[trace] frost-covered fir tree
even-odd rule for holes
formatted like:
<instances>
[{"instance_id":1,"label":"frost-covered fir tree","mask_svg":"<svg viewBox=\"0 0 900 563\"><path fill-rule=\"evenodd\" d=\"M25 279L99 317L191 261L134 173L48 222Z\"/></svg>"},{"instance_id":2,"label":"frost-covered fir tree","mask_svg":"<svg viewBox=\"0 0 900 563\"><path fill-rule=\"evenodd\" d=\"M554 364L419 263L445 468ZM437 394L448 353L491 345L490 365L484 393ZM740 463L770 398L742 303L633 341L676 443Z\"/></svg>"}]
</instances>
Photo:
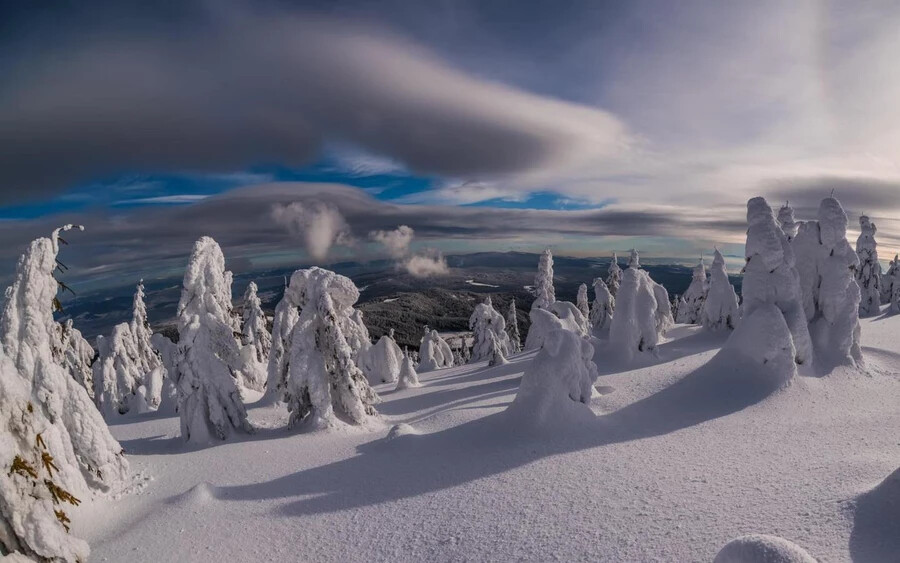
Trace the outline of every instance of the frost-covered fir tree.
<instances>
[{"instance_id":1,"label":"frost-covered fir tree","mask_svg":"<svg viewBox=\"0 0 900 563\"><path fill-rule=\"evenodd\" d=\"M710 270L710 276L707 296L704 302L700 317L700 323L708 330L717 331L727 329L734 329L739 318L739 302L733 286L729 281L724 258L717 248L715 249L713 261Z\"/></svg>"},{"instance_id":2,"label":"frost-covered fir tree","mask_svg":"<svg viewBox=\"0 0 900 563\"><path fill-rule=\"evenodd\" d=\"M522 345L518 322L516 304L515 298L513 298L510 303L505 319L506 325L505 329L510 343L510 353L519 353L522 349Z\"/></svg>"},{"instance_id":3,"label":"frost-covered fir tree","mask_svg":"<svg viewBox=\"0 0 900 563\"><path fill-rule=\"evenodd\" d=\"M94 397L98 408L105 418L128 413L133 409L138 410L136 394L139 386L143 385L143 375L139 362L134 336L128 323L121 323L115 326L109 337L97 336L98 358L93 367L93 378L95 386Z\"/></svg>"},{"instance_id":4,"label":"frost-covered fir tree","mask_svg":"<svg viewBox=\"0 0 900 563\"><path fill-rule=\"evenodd\" d=\"M89 554L87 543L69 533L67 507L96 494L106 493L123 484L128 475L128 466L119 443L113 438L85 389L53 358L52 343L57 337L53 311L57 304L58 281L54 278L60 241L59 233L73 227L69 225L53 232L50 238L40 238L32 242L18 262L13 283L7 290L0 325L0 553L18 552L37 561L87 561Z\"/></svg>"},{"instance_id":5,"label":"frost-covered fir tree","mask_svg":"<svg viewBox=\"0 0 900 563\"><path fill-rule=\"evenodd\" d=\"M174 363L174 380L179 391L179 411L182 437L187 441L204 443L214 439L227 439L234 431L249 432L253 430L248 420L239 385L243 360L232 322L231 286L232 282L231 272L225 270L225 260L219 245L211 237L203 237L195 243L185 272L182 292L177 311L177 322L179 337Z\"/></svg>"},{"instance_id":6,"label":"frost-covered fir tree","mask_svg":"<svg viewBox=\"0 0 900 563\"><path fill-rule=\"evenodd\" d=\"M281 400L286 389L288 357L291 346L291 338L294 327L299 318L299 305L301 297L287 285L282 298L276 306L274 313L272 333L272 344L270 350L267 368L266 393L265 400L269 403ZM301 281L298 286L303 285Z\"/></svg>"},{"instance_id":7,"label":"frost-covered fir tree","mask_svg":"<svg viewBox=\"0 0 900 563\"><path fill-rule=\"evenodd\" d=\"M746 260L743 282L742 324L746 323L758 310L761 318L752 322L742 333L742 337L754 339L755 342L771 342L769 337L773 334L782 334L779 319L783 320L792 341L769 350L770 358L780 357L779 354L791 354L796 363L804 364L812 361L812 347L802 301L799 276L797 272L792 244L776 222L774 214L764 198L757 197L749 200L747 206L748 229L745 250ZM770 335L752 334L754 330L764 328L771 331ZM736 338L736 331L728 342ZM797 369L792 368L791 377Z\"/></svg>"},{"instance_id":8,"label":"frost-covered fir tree","mask_svg":"<svg viewBox=\"0 0 900 563\"><path fill-rule=\"evenodd\" d=\"M893 271L890 278L892 291L889 301L889 311L892 313L900 313L900 264L898 264Z\"/></svg>"},{"instance_id":9,"label":"frost-covered fir tree","mask_svg":"<svg viewBox=\"0 0 900 563\"><path fill-rule=\"evenodd\" d=\"M659 308L655 284L647 272L641 269L638 252L633 249L628 267L623 274L622 282L616 297L616 304L610 327L610 340L614 348L620 350L628 358L639 352L654 352L660 337Z\"/></svg>"},{"instance_id":10,"label":"frost-covered fir tree","mask_svg":"<svg viewBox=\"0 0 900 563\"><path fill-rule=\"evenodd\" d=\"M96 354L93 348L78 329L74 328L72 319L68 319L56 325L55 337L51 343L54 360L58 363L80 384L86 389L90 397L94 396L92 367Z\"/></svg>"},{"instance_id":11,"label":"frost-covered fir tree","mask_svg":"<svg viewBox=\"0 0 900 563\"><path fill-rule=\"evenodd\" d=\"M651 279L654 293L657 303L656 317L657 323L657 329L660 335L664 335L673 327L675 323L670 300L668 293L665 287Z\"/></svg>"},{"instance_id":12,"label":"frost-covered fir tree","mask_svg":"<svg viewBox=\"0 0 900 563\"><path fill-rule=\"evenodd\" d=\"M900 255L895 255L895 258L889 262L889 267L882 277L881 292L881 303L886 304L891 303L894 292L894 287L895 279L900 268Z\"/></svg>"},{"instance_id":13,"label":"frost-covered fir tree","mask_svg":"<svg viewBox=\"0 0 900 563\"><path fill-rule=\"evenodd\" d=\"M435 330L431 330L426 325L424 334L420 344L418 372L422 373L427 371L431 371L453 366L453 355L449 345Z\"/></svg>"},{"instance_id":14,"label":"frost-covered fir tree","mask_svg":"<svg viewBox=\"0 0 900 563\"><path fill-rule=\"evenodd\" d=\"M875 236L877 230L875 224L871 222L868 216L864 215L859 217L860 234L857 240L856 250L860 263L857 272L857 281L860 287L861 296L860 307L860 316L871 316L880 312L882 281L882 272L881 265L878 260L877 247Z\"/></svg>"},{"instance_id":15,"label":"frost-covered fir tree","mask_svg":"<svg viewBox=\"0 0 900 563\"><path fill-rule=\"evenodd\" d=\"M613 297L609 288L602 278L594 278L593 285L595 297L590 313L590 320L593 335L597 337L603 337L608 336L610 326L615 308L615 297Z\"/></svg>"},{"instance_id":16,"label":"frost-covered fir tree","mask_svg":"<svg viewBox=\"0 0 900 563\"><path fill-rule=\"evenodd\" d=\"M558 328L549 332L540 351L526 369L521 381L517 395L505 414L518 424L536 428L583 424L595 420L595 416L589 406L594 382L598 376L596 367L592 361L593 348L587 340L568 330ZM532 311L539 314L545 311Z\"/></svg>"},{"instance_id":17,"label":"frost-covered fir tree","mask_svg":"<svg viewBox=\"0 0 900 563\"><path fill-rule=\"evenodd\" d=\"M587 321L590 317L590 309L587 284L581 283L578 289L576 300L576 306Z\"/></svg>"},{"instance_id":18,"label":"frost-covered fir tree","mask_svg":"<svg viewBox=\"0 0 900 563\"><path fill-rule=\"evenodd\" d=\"M779 225L789 242L795 237L797 236L800 224L795 219L795 213L793 208L792 208L787 201L779 210L777 220Z\"/></svg>"},{"instance_id":19,"label":"frost-covered fir tree","mask_svg":"<svg viewBox=\"0 0 900 563\"><path fill-rule=\"evenodd\" d=\"M316 267L296 271L293 275L284 299L292 299L292 305L299 308L300 314L290 337L290 347L285 365L286 377L283 398L290 413L290 427L302 422L317 428L346 424L365 425L378 415L374 406L380 400L353 359L353 352L342 329L347 325L360 292L350 279L330 271Z\"/></svg>"},{"instance_id":20,"label":"frost-covered fir tree","mask_svg":"<svg viewBox=\"0 0 900 563\"><path fill-rule=\"evenodd\" d=\"M540 258L534 285L535 299L532 305L532 309L537 308L548 309L556 300L555 296L553 264L553 257L549 248L544 250Z\"/></svg>"},{"instance_id":21,"label":"frost-covered fir tree","mask_svg":"<svg viewBox=\"0 0 900 563\"><path fill-rule=\"evenodd\" d=\"M367 351L365 360L366 368L364 372L371 384L396 382L401 370L403 357L403 353L390 334L381 337L376 344Z\"/></svg>"},{"instance_id":22,"label":"frost-covered fir tree","mask_svg":"<svg viewBox=\"0 0 900 563\"><path fill-rule=\"evenodd\" d=\"M491 348L491 354L488 362L488 366L504 365L508 363L504 350L497 338L493 333L490 334Z\"/></svg>"},{"instance_id":23,"label":"frost-covered fir tree","mask_svg":"<svg viewBox=\"0 0 900 563\"><path fill-rule=\"evenodd\" d=\"M248 284L243 298L242 325L242 332L241 341L243 346L242 351L244 359L243 382L245 386L261 392L265 387L269 353L272 343L272 338L266 325L266 318L261 306L261 302L257 294L257 285L252 281Z\"/></svg>"},{"instance_id":24,"label":"frost-covered fir tree","mask_svg":"<svg viewBox=\"0 0 900 563\"><path fill-rule=\"evenodd\" d=\"M399 390L416 387L420 387L421 385L418 379L418 375L412 360L407 354L403 356L396 389Z\"/></svg>"},{"instance_id":25,"label":"frost-covered fir tree","mask_svg":"<svg viewBox=\"0 0 900 563\"><path fill-rule=\"evenodd\" d=\"M804 222L791 244L795 256L800 279L805 313L814 348L815 362L820 371L829 372L834 366L845 364L854 365L862 359L859 343L860 328L858 319L860 299L860 289L855 277L860 260L846 239L847 216L838 200L829 196L821 202L818 212L818 220Z\"/></svg>"},{"instance_id":26,"label":"frost-covered fir tree","mask_svg":"<svg viewBox=\"0 0 900 563\"><path fill-rule=\"evenodd\" d=\"M614 251L608 270L608 275L606 280L606 284L609 290L614 299L622 282L623 274L623 270L619 267L617 255Z\"/></svg>"},{"instance_id":27,"label":"frost-covered fir tree","mask_svg":"<svg viewBox=\"0 0 900 563\"><path fill-rule=\"evenodd\" d=\"M510 354L508 337L505 330L506 324L504 318L493 308L491 299L489 295L484 302L476 306L469 320L469 329L473 331L474 340L470 363L489 360L493 353L495 340L505 356ZM548 251L544 256L550 256Z\"/></svg>"},{"instance_id":28,"label":"frost-covered fir tree","mask_svg":"<svg viewBox=\"0 0 900 563\"><path fill-rule=\"evenodd\" d=\"M139 280L133 299L132 319L129 327L134 340L137 361L141 372L146 375L161 365L161 361L151 342L152 332L149 322L146 307L143 280Z\"/></svg>"},{"instance_id":29,"label":"frost-covered fir tree","mask_svg":"<svg viewBox=\"0 0 900 563\"><path fill-rule=\"evenodd\" d=\"M703 307L708 291L708 285L706 268L702 259L694 269L691 283L685 293L681 296L677 310L676 322L687 324L699 324Z\"/></svg>"}]
</instances>

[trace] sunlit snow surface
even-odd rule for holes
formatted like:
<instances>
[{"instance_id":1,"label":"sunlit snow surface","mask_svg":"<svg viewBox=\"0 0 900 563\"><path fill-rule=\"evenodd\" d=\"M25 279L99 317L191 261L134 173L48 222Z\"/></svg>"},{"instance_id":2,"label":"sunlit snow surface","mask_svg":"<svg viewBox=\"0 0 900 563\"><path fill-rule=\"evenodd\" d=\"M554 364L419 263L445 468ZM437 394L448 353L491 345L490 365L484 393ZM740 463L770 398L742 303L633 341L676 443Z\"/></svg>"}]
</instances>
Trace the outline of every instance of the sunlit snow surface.
<instances>
[{"instance_id":1,"label":"sunlit snow surface","mask_svg":"<svg viewBox=\"0 0 900 563\"><path fill-rule=\"evenodd\" d=\"M723 344L725 335L710 335L695 327L676 326L659 346L659 359L636 358L626 369L615 365L602 345L596 350L603 395L592 399L597 422L544 433L523 430L502 412L514 397L522 373L535 353L512 356L510 364L486 369L485 362L421 374L422 387L395 392L391 384L378 385L384 428L377 431L290 432L285 429L286 411L250 406L251 421L264 428L251 437L242 437L204 449L191 449L178 439L178 418L136 418L111 427L128 452L133 470L153 477L147 486L119 499L83 505L73 516L74 533L89 540L95 561L416 561L485 560L710 561L732 539L749 534L769 534L790 540L821 561L891 561L900 551L900 476L889 477L900 465L900 317L876 317L861 321L868 374L841 368L825 378L798 376L788 388L769 394L759 386L726 383L733 375L725 357L703 368ZM387 439L392 425L403 425Z\"/></svg>"}]
</instances>

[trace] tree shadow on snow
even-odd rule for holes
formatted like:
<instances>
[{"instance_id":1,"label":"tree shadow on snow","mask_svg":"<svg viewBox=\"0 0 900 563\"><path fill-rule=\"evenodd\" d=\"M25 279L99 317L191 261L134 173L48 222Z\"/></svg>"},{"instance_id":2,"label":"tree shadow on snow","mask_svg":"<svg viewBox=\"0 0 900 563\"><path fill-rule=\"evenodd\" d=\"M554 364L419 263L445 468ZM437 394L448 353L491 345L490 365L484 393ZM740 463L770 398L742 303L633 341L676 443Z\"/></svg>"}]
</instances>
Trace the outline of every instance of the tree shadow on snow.
<instances>
[{"instance_id":1,"label":"tree shadow on snow","mask_svg":"<svg viewBox=\"0 0 900 563\"><path fill-rule=\"evenodd\" d=\"M854 561L868 563L895 563L900 560L900 469L898 469L872 490L859 496L856 500L853 525L850 538L850 553Z\"/></svg>"},{"instance_id":2,"label":"tree shadow on snow","mask_svg":"<svg viewBox=\"0 0 900 563\"><path fill-rule=\"evenodd\" d=\"M305 497L282 505L279 512L293 516L326 513L382 503L438 491L509 471L546 457L666 434L736 412L761 401L782 387L781 382L761 377L756 369L734 367L748 364L732 356L727 358L719 356L674 384L644 399L597 419L588 425L551 432L526 430L528 421L512 420L506 411L429 434L417 435L412 434L370 442L359 447L359 455L295 473L268 482L221 488L221 498L227 500L248 500ZM371 482L371 475L380 475L376 483Z\"/></svg>"},{"instance_id":3,"label":"tree shadow on snow","mask_svg":"<svg viewBox=\"0 0 900 563\"><path fill-rule=\"evenodd\" d=\"M658 345L655 354L639 354L632 358L627 359L623 357L621 351L615 348L613 344L608 341L595 342L595 352L594 359L600 375L620 374L624 371L630 371L667 363L720 348L730 335L730 330L717 333L704 330L694 330L692 334L682 337L669 340ZM696 328L679 326L672 330Z\"/></svg>"}]
</instances>

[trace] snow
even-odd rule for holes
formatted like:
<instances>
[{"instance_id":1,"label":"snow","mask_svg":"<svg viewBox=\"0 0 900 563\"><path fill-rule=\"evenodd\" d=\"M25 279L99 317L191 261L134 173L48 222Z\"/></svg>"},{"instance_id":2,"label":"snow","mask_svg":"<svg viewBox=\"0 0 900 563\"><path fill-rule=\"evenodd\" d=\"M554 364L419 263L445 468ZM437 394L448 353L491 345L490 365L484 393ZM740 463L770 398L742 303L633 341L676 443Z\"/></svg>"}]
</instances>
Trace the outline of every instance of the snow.
<instances>
[{"instance_id":1,"label":"snow","mask_svg":"<svg viewBox=\"0 0 900 563\"><path fill-rule=\"evenodd\" d=\"M708 330L715 331L735 328L740 316L738 299L734 288L728 278L724 258L717 248L715 249L713 262L710 271L710 277L707 297L703 305L700 322Z\"/></svg>"},{"instance_id":2,"label":"snow","mask_svg":"<svg viewBox=\"0 0 900 563\"><path fill-rule=\"evenodd\" d=\"M613 252L608 272L606 283L613 298L617 295L618 289L621 284L623 276L623 270L619 267L618 262L617 254Z\"/></svg>"},{"instance_id":3,"label":"snow","mask_svg":"<svg viewBox=\"0 0 900 563\"><path fill-rule=\"evenodd\" d=\"M396 382L400 374L403 357L403 353L392 337L384 334L379 340L365 355L363 370L371 384L390 382Z\"/></svg>"},{"instance_id":4,"label":"snow","mask_svg":"<svg viewBox=\"0 0 900 563\"><path fill-rule=\"evenodd\" d=\"M243 360L243 378L242 383L247 387L256 391L264 391L268 358L272 343L272 339L266 325L266 317L262 310L260 300L257 294L257 286L254 282L250 282L245 291L243 302L241 339Z\"/></svg>"},{"instance_id":5,"label":"snow","mask_svg":"<svg viewBox=\"0 0 900 563\"><path fill-rule=\"evenodd\" d=\"M553 257L550 249L545 249L540 257L538 267L538 273L536 274L534 286L535 300L532 305L532 308L547 308L556 300L555 296L553 264Z\"/></svg>"},{"instance_id":6,"label":"snow","mask_svg":"<svg viewBox=\"0 0 900 563\"><path fill-rule=\"evenodd\" d=\"M436 330L431 330L425 327L425 333L421 341L419 352L419 360L418 371L423 372L432 371L453 366L453 353L448 343L440 336Z\"/></svg>"},{"instance_id":7,"label":"snow","mask_svg":"<svg viewBox=\"0 0 900 563\"><path fill-rule=\"evenodd\" d=\"M709 288L707 276L706 268L701 258L701 260L693 271L691 283L685 293L680 297L677 310L676 322L686 324L699 324L701 320L702 312Z\"/></svg>"},{"instance_id":8,"label":"snow","mask_svg":"<svg viewBox=\"0 0 900 563\"><path fill-rule=\"evenodd\" d=\"M712 561L723 546L745 534L773 534L790 540L821 561L888 561L897 550L900 495L886 478L898 469L900 405L900 316L861 321L868 376L841 366L828 378L808 377L803 368L789 386L753 386L752 371L729 375L737 363L724 354L710 366L728 333L710 333L699 327L676 326L650 362L620 369L598 360L603 395L589 401L595 420L554 433L527 432L510 423L505 409L515 400L523 373L534 364L536 351L511 357L508 365L488 368L484 361L420 375L421 387L395 392L391 383L377 386L385 428L373 431L296 432L284 430L286 413L264 404L250 405L249 416L260 431L205 449L186 448L178 438L178 419L155 414L114 425L113 431L127 449L133 469L153 476L142 491L119 498L83 503L74 519L73 534L91 541L92 560L141 562L261 560L380 561L519 560ZM601 346L594 355L602 359L607 350Z\"/></svg>"},{"instance_id":9,"label":"snow","mask_svg":"<svg viewBox=\"0 0 900 563\"><path fill-rule=\"evenodd\" d=\"M859 260L856 279L860 287L861 296L860 307L860 316L870 316L878 313L880 309L882 286L882 269L878 257L875 236L877 229L874 223L870 221L868 216L863 215L859 217L860 234L857 240L856 250Z\"/></svg>"},{"instance_id":10,"label":"snow","mask_svg":"<svg viewBox=\"0 0 900 563\"><path fill-rule=\"evenodd\" d=\"M489 359L494 354L495 342L498 347L504 356L510 355L510 342L505 330L506 326L504 318L493 308L492 299L489 295L484 302L476 306L469 320L469 327L473 332L474 339L470 362L477 362Z\"/></svg>"},{"instance_id":11,"label":"snow","mask_svg":"<svg viewBox=\"0 0 900 563\"><path fill-rule=\"evenodd\" d=\"M496 285L478 282L474 281L474 279L469 279L464 281L466 283L473 286L484 287L499 288L501 286L497 285Z\"/></svg>"},{"instance_id":12,"label":"snow","mask_svg":"<svg viewBox=\"0 0 900 563\"><path fill-rule=\"evenodd\" d=\"M622 282L616 296L616 305L610 327L610 341L615 344L616 352L628 358L639 352L653 352L661 339L656 286L648 273L640 268L638 254L633 250L629 268L623 273Z\"/></svg>"},{"instance_id":13,"label":"snow","mask_svg":"<svg viewBox=\"0 0 900 563\"><path fill-rule=\"evenodd\" d=\"M613 297L609 288L602 278L597 277L593 282L595 297L590 313L589 321L592 327L593 336L602 337L608 336L609 329L611 324L613 313L615 309L615 297Z\"/></svg>"},{"instance_id":14,"label":"snow","mask_svg":"<svg viewBox=\"0 0 900 563\"><path fill-rule=\"evenodd\" d=\"M716 556L713 563L816 563L815 559L807 553L804 549L785 539L775 536L760 534L754 534L739 537L726 544Z\"/></svg>"},{"instance_id":15,"label":"snow","mask_svg":"<svg viewBox=\"0 0 900 563\"><path fill-rule=\"evenodd\" d=\"M778 211L777 221L779 226L789 242L795 237L797 236L800 225L795 219L795 214L794 210L790 205L788 201Z\"/></svg>"},{"instance_id":16,"label":"snow","mask_svg":"<svg viewBox=\"0 0 900 563\"><path fill-rule=\"evenodd\" d=\"M506 325L505 329L510 342L510 353L519 353L522 349L521 337L518 325L518 318L515 297L510 302L505 319Z\"/></svg>"}]
</instances>

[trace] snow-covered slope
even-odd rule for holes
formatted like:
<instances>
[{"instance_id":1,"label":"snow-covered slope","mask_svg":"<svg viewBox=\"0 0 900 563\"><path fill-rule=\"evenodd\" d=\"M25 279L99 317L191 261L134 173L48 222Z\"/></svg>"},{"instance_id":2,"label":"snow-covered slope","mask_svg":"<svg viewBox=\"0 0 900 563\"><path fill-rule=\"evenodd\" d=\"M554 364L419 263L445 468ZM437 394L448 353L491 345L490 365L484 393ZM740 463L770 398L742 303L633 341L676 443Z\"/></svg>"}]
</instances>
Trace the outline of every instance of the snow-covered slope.
<instances>
[{"instance_id":1,"label":"snow-covered slope","mask_svg":"<svg viewBox=\"0 0 900 563\"><path fill-rule=\"evenodd\" d=\"M602 343L596 345L600 395L590 403L598 419L547 434L518 426L503 412L515 396L520 379L536 353L513 355L507 365L488 368L484 362L421 374L422 387L395 391L392 384L377 385L384 428L373 432L352 428L310 433L290 432L285 427L287 413L272 407L248 407L259 432L197 450L178 439L178 419L143 416L115 424L111 430L130 454L131 467L154 477L143 491L129 496L82 505L73 516L73 533L90 540L95 561L423 561L476 560L711 561L730 540L753 533L787 538L821 561L890 561L900 546L900 477L887 478L900 467L900 340L900 317L875 317L861 322L868 374L842 366L826 377L810 377L804 365L786 388L760 383L725 354L710 362L729 335L705 332L701 327L677 325L657 347L658 357L639 357L642 367L623 370L603 360L610 352Z\"/></svg>"}]
</instances>

